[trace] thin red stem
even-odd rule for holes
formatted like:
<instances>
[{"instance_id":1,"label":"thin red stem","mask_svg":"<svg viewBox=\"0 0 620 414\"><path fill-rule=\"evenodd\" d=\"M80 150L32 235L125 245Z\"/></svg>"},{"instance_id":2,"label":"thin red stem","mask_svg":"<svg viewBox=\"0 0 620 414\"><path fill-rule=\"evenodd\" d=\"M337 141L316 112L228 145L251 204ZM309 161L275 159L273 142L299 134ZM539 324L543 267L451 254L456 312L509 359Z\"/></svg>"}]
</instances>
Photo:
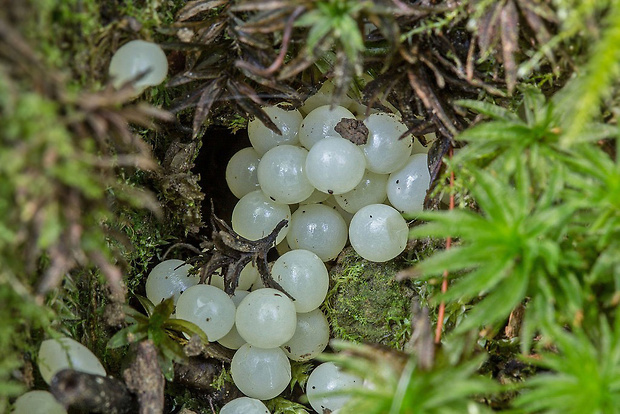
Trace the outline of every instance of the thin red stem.
<instances>
[{"instance_id":1,"label":"thin red stem","mask_svg":"<svg viewBox=\"0 0 620 414\"><path fill-rule=\"evenodd\" d=\"M439 307L437 324L435 334L435 342L436 344L440 343L441 339L442 332L445 312L445 301L442 300ZM450 189L449 210L454 210L454 194L453 190L454 186L454 173L455 172L451 171L450 176L450 183L449 187ZM441 292L444 293L447 291L448 285L448 271L446 270L443 274L443 278L441 288ZM448 250L451 248L452 241L452 237L447 237L446 242L445 249ZM449 153L449 158L452 159L454 149L450 148Z\"/></svg>"}]
</instances>

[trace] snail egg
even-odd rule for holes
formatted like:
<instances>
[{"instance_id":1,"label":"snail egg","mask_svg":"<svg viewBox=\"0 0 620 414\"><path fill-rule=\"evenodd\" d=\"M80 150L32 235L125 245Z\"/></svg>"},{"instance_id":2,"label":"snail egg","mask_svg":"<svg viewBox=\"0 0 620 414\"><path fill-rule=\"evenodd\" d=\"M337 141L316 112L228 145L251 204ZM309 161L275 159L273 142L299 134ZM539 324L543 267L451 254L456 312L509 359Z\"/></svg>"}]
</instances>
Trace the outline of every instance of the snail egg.
<instances>
[{"instance_id":1,"label":"snail egg","mask_svg":"<svg viewBox=\"0 0 620 414\"><path fill-rule=\"evenodd\" d=\"M341 194L350 191L358 185L364 175L366 162L364 155L359 147L346 139L333 137L327 137L316 143L309 152L306 161L306 175L311 184L320 191L330 194Z\"/></svg>"},{"instance_id":2,"label":"snail egg","mask_svg":"<svg viewBox=\"0 0 620 414\"><path fill-rule=\"evenodd\" d=\"M229 402L220 409L220 414L270 414L270 412L264 404L259 400L253 398L245 397L241 397L233 400Z\"/></svg>"},{"instance_id":3,"label":"snail egg","mask_svg":"<svg viewBox=\"0 0 620 414\"><path fill-rule=\"evenodd\" d=\"M307 198L299 203L300 205L315 204L321 203L331 196L328 194L315 189L311 195Z\"/></svg>"},{"instance_id":4,"label":"snail egg","mask_svg":"<svg viewBox=\"0 0 620 414\"><path fill-rule=\"evenodd\" d=\"M408 135L402 139L398 138L409 129L393 114L387 113L376 113L370 115L364 122L369 131L368 141L361 147L366 158L367 163L366 168L373 172L381 174L387 174L397 170L406 164L408 159L412 152L413 144L411 135Z\"/></svg>"},{"instance_id":5,"label":"snail egg","mask_svg":"<svg viewBox=\"0 0 620 414\"><path fill-rule=\"evenodd\" d=\"M375 262L384 262L394 258L404 251L407 241L409 229L406 222L399 212L389 206L382 204L372 204L361 209L355 214L350 224L349 231L349 238L352 246L359 255L368 260Z\"/></svg>"},{"instance_id":6,"label":"snail egg","mask_svg":"<svg viewBox=\"0 0 620 414\"><path fill-rule=\"evenodd\" d=\"M112 79L115 88L119 88L124 84L135 79L134 86L137 92L142 92L146 87L158 85L163 82L167 75L168 68L168 64L166 56L162 49L156 44L140 40L134 40L125 44L116 51L111 60L109 68L109 74ZM140 79L135 80L140 74L144 74Z\"/></svg>"},{"instance_id":7,"label":"snail egg","mask_svg":"<svg viewBox=\"0 0 620 414\"><path fill-rule=\"evenodd\" d=\"M280 221L285 220L290 221L291 215L289 206L285 204L276 203L263 194L261 190L256 190L242 197L234 207L232 215L232 228L240 235L250 240L258 240L270 234ZM284 226L280 231L276 239L276 244L281 242L285 238L288 231L288 226Z\"/></svg>"},{"instance_id":8,"label":"snail egg","mask_svg":"<svg viewBox=\"0 0 620 414\"><path fill-rule=\"evenodd\" d=\"M154 304L158 304L168 298L173 297L174 303L176 303L180 294L188 288L199 283L199 275L190 275L189 271L193 267L181 260L175 259L170 259L162 262L155 266L148 275L145 288L147 298Z\"/></svg>"},{"instance_id":9,"label":"snail egg","mask_svg":"<svg viewBox=\"0 0 620 414\"><path fill-rule=\"evenodd\" d=\"M44 340L41 344L38 355L38 364L41 375L46 383L50 384L54 375L61 370L70 368L78 371L102 376L106 376L106 372L100 361L88 348L76 341L67 337L56 339L52 339Z\"/></svg>"},{"instance_id":10,"label":"snail egg","mask_svg":"<svg viewBox=\"0 0 620 414\"><path fill-rule=\"evenodd\" d=\"M235 321L237 329L242 338L251 345L262 348L273 348L281 346L293 336L296 325L296 310L293 301L280 291L270 288L264 288L252 292L244 298L238 306Z\"/></svg>"},{"instance_id":11,"label":"snail egg","mask_svg":"<svg viewBox=\"0 0 620 414\"><path fill-rule=\"evenodd\" d=\"M351 119L355 118L354 114L347 109L341 106L334 106L332 109L330 105L323 105L311 111L304 119L299 129L299 140L302 146L310 150L319 141L329 136L338 137L338 133L334 129L337 124L344 118Z\"/></svg>"},{"instance_id":12,"label":"snail egg","mask_svg":"<svg viewBox=\"0 0 620 414\"><path fill-rule=\"evenodd\" d=\"M305 170L305 164L308 151L300 147L289 145L281 145L270 150L263 156L258 166L257 172L259 185L262 190L270 199L283 204L293 204L301 202L310 196L315 189L306 177Z\"/></svg>"},{"instance_id":13,"label":"snail egg","mask_svg":"<svg viewBox=\"0 0 620 414\"><path fill-rule=\"evenodd\" d=\"M239 390L249 397L264 400L274 398L287 388L291 379L291 370L290 363L283 350L279 348L264 349L246 344L237 350L231 361L231 375L235 384Z\"/></svg>"},{"instance_id":14,"label":"snail egg","mask_svg":"<svg viewBox=\"0 0 620 414\"><path fill-rule=\"evenodd\" d=\"M201 284L190 287L181 294L178 300L176 310L176 317L193 323L203 330L210 342L217 341L229 333L234 324L236 307L231 298L223 291L213 286Z\"/></svg>"},{"instance_id":15,"label":"snail egg","mask_svg":"<svg viewBox=\"0 0 620 414\"><path fill-rule=\"evenodd\" d=\"M277 259L272 268L271 273L275 281L288 293L296 299L293 302L295 306L296 312L308 312L319 307L326 297L329 286L329 278L327 270L322 260L315 254L307 250L296 249L286 253Z\"/></svg>"},{"instance_id":16,"label":"snail egg","mask_svg":"<svg viewBox=\"0 0 620 414\"><path fill-rule=\"evenodd\" d=\"M323 261L328 261L336 258L345 245L347 240L347 224L340 214L332 208L321 204L312 204L310 205L302 205L292 216L287 235L287 239L289 246L293 249L303 249L308 250L314 253Z\"/></svg>"},{"instance_id":17,"label":"snail egg","mask_svg":"<svg viewBox=\"0 0 620 414\"><path fill-rule=\"evenodd\" d=\"M294 110L288 111L278 107L264 107L263 109L278 128L283 135L279 135L269 129L256 117L248 123L248 134L250 142L259 155L261 156L274 147L285 144L294 145L299 142L298 131L302 120L302 116L298 110Z\"/></svg>"},{"instance_id":18,"label":"snail egg","mask_svg":"<svg viewBox=\"0 0 620 414\"><path fill-rule=\"evenodd\" d=\"M35 391L30 391L17 398L13 406L11 413L14 414L67 414L67 412L63 406L55 398L50 392L46 391L37 390Z\"/></svg>"},{"instance_id":19,"label":"snail egg","mask_svg":"<svg viewBox=\"0 0 620 414\"><path fill-rule=\"evenodd\" d=\"M430 184L430 174L428 168L427 154L423 153L411 155L408 162L405 166L391 174L388 181L387 188L388 199L393 206L402 213L410 215L422 211L425 197Z\"/></svg>"},{"instance_id":20,"label":"snail egg","mask_svg":"<svg viewBox=\"0 0 620 414\"><path fill-rule=\"evenodd\" d=\"M297 314L297 324L295 332L292 338L281 347L290 359L296 361L307 361L317 356L327 347L329 340L329 324L323 312L318 308L310 312Z\"/></svg>"},{"instance_id":21,"label":"snail egg","mask_svg":"<svg viewBox=\"0 0 620 414\"><path fill-rule=\"evenodd\" d=\"M238 349L247 342L239 335L235 324L231 329L228 334L221 338L218 342L223 346L230 349ZM250 292L246 290L242 290L236 289L234 295L230 297L237 308L240 303Z\"/></svg>"},{"instance_id":22,"label":"snail egg","mask_svg":"<svg viewBox=\"0 0 620 414\"><path fill-rule=\"evenodd\" d=\"M335 200L342 209L349 213L353 214L366 205L382 203L387 197L387 191L386 189L389 175L385 174L378 174L367 170L359 184L355 188L348 192L334 196Z\"/></svg>"},{"instance_id":23,"label":"snail egg","mask_svg":"<svg viewBox=\"0 0 620 414\"><path fill-rule=\"evenodd\" d=\"M229 188L235 197L240 198L249 193L260 188L258 181L257 170L260 158L255 149L250 147L242 149L233 155L229 161L226 168L225 177Z\"/></svg>"},{"instance_id":24,"label":"snail egg","mask_svg":"<svg viewBox=\"0 0 620 414\"><path fill-rule=\"evenodd\" d=\"M316 412L321 413L326 412L332 412L343 407L350 398L350 395L342 395L342 392L362 385L362 381L357 377L346 373L341 370L332 362L328 362L320 365L315 368L310 375L307 382L307 396L310 404Z\"/></svg>"}]
</instances>

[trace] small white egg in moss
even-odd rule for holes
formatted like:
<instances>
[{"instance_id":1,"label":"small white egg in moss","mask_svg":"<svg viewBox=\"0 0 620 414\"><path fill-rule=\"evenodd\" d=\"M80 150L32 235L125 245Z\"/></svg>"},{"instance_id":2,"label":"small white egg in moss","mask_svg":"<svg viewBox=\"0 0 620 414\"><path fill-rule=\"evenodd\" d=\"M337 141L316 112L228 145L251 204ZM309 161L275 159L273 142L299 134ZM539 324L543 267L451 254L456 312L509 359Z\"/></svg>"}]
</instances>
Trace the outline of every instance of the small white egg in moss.
<instances>
[{"instance_id":1,"label":"small white egg in moss","mask_svg":"<svg viewBox=\"0 0 620 414\"><path fill-rule=\"evenodd\" d=\"M36 390L34 391L30 391L22 395L14 402L11 414L67 414L67 412L63 405L60 404L50 392L41 390Z\"/></svg>"},{"instance_id":2,"label":"small white egg in moss","mask_svg":"<svg viewBox=\"0 0 620 414\"><path fill-rule=\"evenodd\" d=\"M40 346L37 360L40 372L45 382L49 384L56 373L64 369L73 369L77 371L103 376L106 376L106 372L103 366L99 360L88 348L76 341L67 337L44 340Z\"/></svg>"},{"instance_id":3,"label":"small white egg in moss","mask_svg":"<svg viewBox=\"0 0 620 414\"><path fill-rule=\"evenodd\" d=\"M328 321L323 313L320 309L316 309L307 313L297 313L297 325L294 336L281 347L290 359L296 361L307 361L319 355L328 345L330 332Z\"/></svg>"},{"instance_id":4,"label":"small white egg in moss","mask_svg":"<svg viewBox=\"0 0 620 414\"><path fill-rule=\"evenodd\" d=\"M311 184L317 189L325 193L332 194L341 194L350 191L359 184L365 172L366 162L363 152L359 147L350 141L342 138L332 137L326 137L317 142L308 153L306 160L306 175Z\"/></svg>"},{"instance_id":5,"label":"small white egg in moss","mask_svg":"<svg viewBox=\"0 0 620 414\"><path fill-rule=\"evenodd\" d=\"M250 344L246 344L237 350L231 361L231 375L235 384L241 392L250 397L262 400L267 400L275 397L285 390L288 386L292 377L290 364L289 360L283 350L279 348L272 348L268 349L251 346Z\"/></svg>"},{"instance_id":6,"label":"small white egg in moss","mask_svg":"<svg viewBox=\"0 0 620 414\"><path fill-rule=\"evenodd\" d=\"M367 170L359 184L355 188L348 192L334 196L335 200L342 209L349 213L353 214L366 205L383 203L387 197L387 191L386 189L389 175L385 174L378 174Z\"/></svg>"},{"instance_id":7,"label":"small white egg in moss","mask_svg":"<svg viewBox=\"0 0 620 414\"><path fill-rule=\"evenodd\" d=\"M296 145L299 141L298 133L300 125L302 121L302 116L298 110L287 110L274 106L272 107L263 107L263 109L278 128L282 134L279 135L267 127L257 118L250 120L248 124L248 134L251 144L260 156L264 155L268 151L273 148L280 145Z\"/></svg>"},{"instance_id":8,"label":"small white egg in moss","mask_svg":"<svg viewBox=\"0 0 620 414\"><path fill-rule=\"evenodd\" d=\"M247 342L239 335L235 324L231 329L228 334L218 340L221 345L227 348L237 350ZM236 289L234 295L230 297L237 308L241 302L250 292L246 290L242 290Z\"/></svg>"},{"instance_id":9,"label":"small white egg in moss","mask_svg":"<svg viewBox=\"0 0 620 414\"><path fill-rule=\"evenodd\" d=\"M175 259L170 259L162 262L155 266L148 275L145 288L147 298L156 305L168 298L173 297L175 305L180 294L188 288L197 284L199 280L199 275L190 275L189 271L193 267L181 260Z\"/></svg>"},{"instance_id":10,"label":"small white egg in moss","mask_svg":"<svg viewBox=\"0 0 620 414\"><path fill-rule=\"evenodd\" d=\"M412 139L412 135L408 135L402 139L399 139L401 135L407 131L407 127L400 121L396 115L388 113L376 113L370 115L364 122L370 132L366 144L361 146L367 161L366 168L371 171L380 174L388 174L404 166L412 152L413 144Z\"/></svg>"},{"instance_id":11,"label":"small white egg in moss","mask_svg":"<svg viewBox=\"0 0 620 414\"><path fill-rule=\"evenodd\" d=\"M229 188L235 197L240 198L252 191L260 189L258 181L257 171L258 165L260 161L260 157L254 148L248 147L242 149L233 155L229 161L226 168L225 177Z\"/></svg>"},{"instance_id":12,"label":"small white egg in moss","mask_svg":"<svg viewBox=\"0 0 620 414\"><path fill-rule=\"evenodd\" d=\"M335 106L332 108L328 105L323 105L310 112L304 119L299 129L299 140L302 145L309 150L319 141L329 136L336 137L340 137L334 128L343 118L354 119L355 117L353 113L347 109L341 106Z\"/></svg>"},{"instance_id":13,"label":"small white egg in moss","mask_svg":"<svg viewBox=\"0 0 620 414\"><path fill-rule=\"evenodd\" d=\"M430 174L428 168L427 154L423 153L419 153L411 156L405 166L389 175L387 186L387 192L388 198L393 207L406 215L413 215L422 211L425 197L430 184Z\"/></svg>"},{"instance_id":14,"label":"small white egg in moss","mask_svg":"<svg viewBox=\"0 0 620 414\"><path fill-rule=\"evenodd\" d=\"M264 404L259 400L253 398L245 397L241 397L233 400L224 405L220 411L220 414L270 414L270 412Z\"/></svg>"},{"instance_id":15,"label":"small white egg in moss","mask_svg":"<svg viewBox=\"0 0 620 414\"><path fill-rule=\"evenodd\" d=\"M210 342L216 341L220 339L230 332L234 324L236 307L232 300L224 291L213 286L201 284L190 287L181 294L177 303L176 312L176 317L193 323L203 330Z\"/></svg>"},{"instance_id":16,"label":"small white egg in moss","mask_svg":"<svg viewBox=\"0 0 620 414\"><path fill-rule=\"evenodd\" d=\"M286 253L277 259L272 268L271 273L274 280L288 293L296 299L293 302L295 306L296 312L300 313L312 311L322 304L325 298L329 287L329 276L326 268L323 262L317 255L310 251L301 249L297 249Z\"/></svg>"},{"instance_id":17,"label":"small white egg in moss","mask_svg":"<svg viewBox=\"0 0 620 414\"><path fill-rule=\"evenodd\" d=\"M305 169L306 160L308 153L306 149L291 145L282 145L271 149L263 155L258 166L257 173L258 181L261 189L270 199L283 204L293 204L301 202L310 196L315 189L306 176Z\"/></svg>"},{"instance_id":18,"label":"small white egg in moss","mask_svg":"<svg viewBox=\"0 0 620 414\"><path fill-rule=\"evenodd\" d=\"M319 257L323 262L335 259L345 246L348 237L347 230L347 224L340 214L335 210L328 206L320 204L311 204L307 205L302 205L292 216L286 240L292 249L303 249L311 251Z\"/></svg>"},{"instance_id":19,"label":"small white egg in moss","mask_svg":"<svg viewBox=\"0 0 620 414\"><path fill-rule=\"evenodd\" d=\"M406 222L399 212L392 207L382 204L372 204L361 209L355 214L350 224L349 231L349 239L353 248L361 257L374 262L384 262L394 258L404 251L407 243L409 229Z\"/></svg>"},{"instance_id":20,"label":"small white egg in moss","mask_svg":"<svg viewBox=\"0 0 620 414\"><path fill-rule=\"evenodd\" d=\"M109 68L109 74L113 81L114 87L119 88L124 84L130 81L134 80L134 87L137 93L141 93L146 87L158 85L163 82L167 75L168 69L168 64L166 56L161 47L154 43L141 40L134 40L125 44L116 51L111 60ZM144 74L140 79L136 79L140 74Z\"/></svg>"},{"instance_id":21,"label":"small white egg in moss","mask_svg":"<svg viewBox=\"0 0 620 414\"><path fill-rule=\"evenodd\" d=\"M310 404L316 412L321 413L328 412L332 412L343 407L352 396L342 393L362 385L361 379L353 375L344 372L332 362L326 362L316 367L309 376L307 383L307 396Z\"/></svg>"},{"instance_id":22,"label":"small white egg in moss","mask_svg":"<svg viewBox=\"0 0 620 414\"><path fill-rule=\"evenodd\" d=\"M285 220L290 221L291 215L289 206L285 204L277 203L270 199L260 190L256 190L242 197L235 206L232 213L232 227L235 232L244 237L250 240L258 240L270 234L280 221ZM276 239L276 244L281 242L285 238L288 231L288 226L284 226L280 231Z\"/></svg>"},{"instance_id":23,"label":"small white egg in moss","mask_svg":"<svg viewBox=\"0 0 620 414\"><path fill-rule=\"evenodd\" d=\"M237 330L243 339L251 345L263 348L272 348L281 346L293 336L296 325L296 310L293 301L283 293L271 288L264 288L252 292L243 299L237 308L235 322Z\"/></svg>"}]
</instances>

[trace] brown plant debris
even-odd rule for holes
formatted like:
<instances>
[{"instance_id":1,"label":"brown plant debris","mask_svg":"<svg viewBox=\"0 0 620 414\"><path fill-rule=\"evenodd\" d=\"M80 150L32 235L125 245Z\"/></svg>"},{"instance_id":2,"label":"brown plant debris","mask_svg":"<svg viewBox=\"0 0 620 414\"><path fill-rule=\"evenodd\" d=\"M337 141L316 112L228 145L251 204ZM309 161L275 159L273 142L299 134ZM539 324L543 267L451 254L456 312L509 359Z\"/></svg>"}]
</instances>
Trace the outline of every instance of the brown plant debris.
<instances>
[{"instance_id":1,"label":"brown plant debris","mask_svg":"<svg viewBox=\"0 0 620 414\"><path fill-rule=\"evenodd\" d=\"M361 120L354 119L350 119L342 118L340 122L337 123L334 129L344 138L348 140L357 145L365 145L368 139L369 130Z\"/></svg>"},{"instance_id":2,"label":"brown plant debris","mask_svg":"<svg viewBox=\"0 0 620 414\"><path fill-rule=\"evenodd\" d=\"M165 380L158 361L158 352L151 340L145 340L140 342L136 345L137 351L135 358L127 369L123 370L123 377L128 387L133 393L137 395L140 414L158 414L163 412L164 406L164 392Z\"/></svg>"}]
</instances>

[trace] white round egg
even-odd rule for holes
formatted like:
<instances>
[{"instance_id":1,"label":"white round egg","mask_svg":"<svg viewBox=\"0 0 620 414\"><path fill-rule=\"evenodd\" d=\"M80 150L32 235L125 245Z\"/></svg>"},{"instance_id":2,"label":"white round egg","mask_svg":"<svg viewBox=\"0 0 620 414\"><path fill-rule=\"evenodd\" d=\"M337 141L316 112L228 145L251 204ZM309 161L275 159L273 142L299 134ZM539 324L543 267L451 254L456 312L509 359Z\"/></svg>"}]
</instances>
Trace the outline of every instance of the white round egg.
<instances>
[{"instance_id":1,"label":"white round egg","mask_svg":"<svg viewBox=\"0 0 620 414\"><path fill-rule=\"evenodd\" d=\"M237 350L231 361L231 375L235 384L239 390L249 397L264 400L274 398L286 389L291 379L291 370L290 363L283 350L279 348L264 349L246 344Z\"/></svg>"},{"instance_id":2,"label":"white round egg","mask_svg":"<svg viewBox=\"0 0 620 414\"><path fill-rule=\"evenodd\" d=\"M383 203L387 196L387 190L388 174L378 174L367 170L359 184L355 188L348 192L333 196L340 207L347 212L353 214L366 205Z\"/></svg>"},{"instance_id":3,"label":"white round egg","mask_svg":"<svg viewBox=\"0 0 620 414\"><path fill-rule=\"evenodd\" d=\"M302 146L309 150L319 141L329 136L334 137L340 137L334 128L343 118L351 119L355 119L354 113L341 106L334 106L332 109L330 105L323 105L311 111L303 120L299 129L299 140Z\"/></svg>"},{"instance_id":4,"label":"white round egg","mask_svg":"<svg viewBox=\"0 0 620 414\"><path fill-rule=\"evenodd\" d=\"M317 204L322 202L331 196L327 193L324 193L320 191L315 189L311 195L307 198L299 203L301 205L313 204Z\"/></svg>"},{"instance_id":5,"label":"white round egg","mask_svg":"<svg viewBox=\"0 0 620 414\"><path fill-rule=\"evenodd\" d=\"M316 412L322 413L328 410L332 412L343 407L350 398L350 395L343 395L342 392L361 386L362 382L360 378L344 372L331 362L326 362L316 367L309 376L306 387L307 391L307 396L310 404Z\"/></svg>"},{"instance_id":6,"label":"white round egg","mask_svg":"<svg viewBox=\"0 0 620 414\"><path fill-rule=\"evenodd\" d=\"M380 174L388 174L404 166L412 152L413 145L412 136L408 135L402 139L398 138L409 129L400 121L396 115L384 112L380 113L371 114L364 122L369 131L368 141L361 147L366 158L366 168L371 171Z\"/></svg>"},{"instance_id":7,"label":"white round egg","mask_svg":"<svg viewBox=\"0 0 620 414\"><path fill-rule=\"evenodd\" d=\"M245 397L241 397L233 400L224 405L221 409L219 413L222 414L270 414L270 412L264 404L259 400L253 398Z\"/></svg>"},{"instance_id":8,"label":"white round egg","mask_svg":"<svg viewBox=\"0 0 620 414\"><path fill-rule=\"evenodd\" d=\"M301 202L310 196L316 190L307 178L305 172L305 164L308 151L300 147L289 145L282 145L271 149L264 154L258 166L257 176L260 187L264 194L277 203L288 204L293 204Z\"/></svg>"},{"instance_id":9,"label":"white round egg","mask_svg":"<svg viewBox=\"0 0 620 414\"><path fill-rule=\"evenodd\" d=\"M281 347L290 359L296 361L307 361L316 357L326 348L329 342L329 335L330 333L328 321L323 313L320 309L316 309L307 313L297 313L297 325L294 336Z\"/></svg>"},{"instance_id":10,"label":"white round egg","mask_svg":"<svg viewBox=\"0 0 620 414\"><path fill-rule=\"evenodd\" d=\"M271 273L274 280L288 293L295 298L293 302L295 306L296 312L301 313L308 312L315 309L320 306L326 297L329 286L329 276L326 268L322 260L315 254L307 250L297 249L286 253L277 259L272 268Z\"/></svg>"},{"instance_id":11,"label":"white round egg","mask_svg":"<svg viewBox=\"0 0 620 414\"><path fill-rule=\"evenodd\" d=\"M271 149L279 145L296 145L299 141L298 133L302 120L302 116L298 110L292 110L288 111L279 107L274 106L270 107L263 107L263 109L282 133L280 136L268 128L257 118L252 119L248 124L248 134L251 144L260 156L261 156Z\"/></svg>"},{"instance_id":12,"label":"white round egg","mask_svg":"<svg viewBox=\"0 0 620 414\"><path fill-rule=\"evenodd\" d=\"M349 238L352 246L359 255L368 260L375 262L384 262L394 258L404 251L407 243L409 229L406 222L399 212L392 207L382 204L374 204L362 208L355 214L350 224L349 231Z\"/></svg>"},{"instance_id":13,"label":"white round egg","mask_svg":"<svg viewBox=\"0 0 620 414\"><path fill-rule=\"evenodd\" d=\"M170 259L161 262L152 269L147 278L145 288L147 297L152 303L156 305L168 298L173 297L174 303L176 303L180 294L188 288L197 284L200 278L199 275L190 275L189 272L193 267L181 260L175 259Z\"/></svg>"},{"instance_id":14,"label":"white round egg","mask_svg":"<svg viewBox=\"0 0 620 414\"><path fill-rule=\"evenodd\" d=\"M134 82L134 87L137 92L142 92L146 87L158 85L163 82L167 75L168 69L168 64L166 56L162 49L156 44L141 40L134 40L125 44L116 51L111 60L109 68L109 74L113 81L114 87L119 88L124 84L134 79L144 72L144 76Z\"/></svg>"},{"instance_id":15,"label":"white round egg","mask_svg":"<svg viewBox=\"0 0 620 414\"><path fill-rule=\"evenodd\" d=\"M306 175L311 184L317 189L325 193L332 194L341 194L350 191L359 184L364 174L366 162L363 152L359 147L346 139L333 137L327 137L316 143L309 152L306 161Z\"/></svg>"},{"instance_id":16,"label":"white round egg","mask_svg":"<svg viewBox=\"0 0 620 414\"><path fill-rule=\"evenodd\" d=\"M214 286L200 284L189 288L181 294L177 303L176 312L176 317L193 323L203 330L210 342L216 341L228 334L234 325L236 308L234 303L230 297L223 291Z\"/></svg>"},{"instance_id":17,"label":"white round egg","mask_svg":"<svg viewBox=\"0 0 620 414\"><path fill-rule=\"evenodd\" d=\"M61 405L49 391L36 390L34 391L30 391L17 398L13 405L12 414L67 414L67 412L63 405Z\"/></svg>"},{"instance_id":18,"label":"white round egg","mask_svg":"<svg viewBox=\"0 0 620 414\"><path fill-rule=\"evenodd\" d=\"M392 206L404 214L411 215L422 211L425 197L430 184L430 174L428 168L427 154L422 153L412 155L406 165L400 169L390 174L387 186L387 190L388 198Z\"/></svg>"},{"instance_id":19,"label":"white round egg","mask_svg":"<svg viewBox=\"0 0 620 414\"><path fill-rule=\"evenodd\" d=\"M273 348L281 346L293 336L296 325L296 310L293 301L283 293L270 287L253 291L242 300L237 309L235 320L237 331L245 341L254 346L264 348Z\"/></svg>"},{"instance_id":20,"label":"white round egg","mask_svg":"<svg viewBox=\"0 0 620 414\"><path fill-rule=\"evenodd\" d=\"M99 360L88 348L76 341L67 337L44 340L40 346L37 361L41 375L46 383L49 384L56 373L64 369L73 369L77 371L103 376L106 376L106 371Z\"/></svg>"},{"instance_id":21,"label":"white round egg","mask_svg":"<svg viewBox=\"0 0 620 414\"><path fill-rule=\"evenodd\" d=\"M260 190L256 190L242 197L233 209L232 218L232 227L235 232L244 237L250 240L257 240L263 238L271 233L281 220L286 220L290 221L291 215L289 205L277 203L271 200ZM288 231L288 226L284 226L280 231L276 239L276 244L281 242L285 238Z\"/></svg>"},{"instance_id":22,"label":"white round egg","mask_svg":"<svg viewBox=\"0 0 620 414\"><path fill-rule=\"evenodd\" d=\"M229 188L235 197L240 198L253 191L260 189L258 181L257 170L260 161L260 157L254 148L249 147L242 149L232 156L227 165L225 173L225 178Z\"/></svg>"},{"instance_id":23,"label":"white round egg","mask_svg":"<svg viewBox=\"0 0 620 414\"><path fill-rule=\"evenodd\" d=\"M339 213L331 207L320 204L312 204L308 205L303 205L293 214L287 235L287 239L289 246L293 249L303 249L308 250L316 254L321 260L326 261L335 259L345 246L347 239L347 225L345 221Z\"/></svg>"}]
</instances>

